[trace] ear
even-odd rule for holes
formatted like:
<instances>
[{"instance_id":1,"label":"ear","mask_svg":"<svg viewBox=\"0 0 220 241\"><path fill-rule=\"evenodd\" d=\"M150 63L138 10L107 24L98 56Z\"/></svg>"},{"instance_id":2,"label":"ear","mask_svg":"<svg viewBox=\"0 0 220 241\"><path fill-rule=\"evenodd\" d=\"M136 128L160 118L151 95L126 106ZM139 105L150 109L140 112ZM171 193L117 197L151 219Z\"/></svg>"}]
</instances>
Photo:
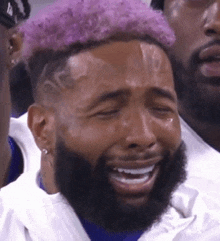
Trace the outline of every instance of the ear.
<instances>
[{"instance_id":1,"label":"ear","mask_svg":"<svg viewBox=\"0 0 220 241\"><path fill-rule=\"evenodd\" d=\"M10 35L9 40L9 50L10 62L13 64L11 65L15 65L20 61L21 57L21 51L23 43L23 39L21 34L20 33L16 33L13 29L9 34Z\"/></svg>"},{"instance_id":2,"label":"ear","mask_svg":"<svg viewBox=\"0 0 220 241\"><path fill-rule=\"evenodd\" d=\"M55 129L55 124L54 111L51 109L35 103L35 104L31 105L28 110L28 125L34 137L36 143L40 150L46 149L47 150L52 154L54 154L56 140Z\"/></svg>"}]
</instances>

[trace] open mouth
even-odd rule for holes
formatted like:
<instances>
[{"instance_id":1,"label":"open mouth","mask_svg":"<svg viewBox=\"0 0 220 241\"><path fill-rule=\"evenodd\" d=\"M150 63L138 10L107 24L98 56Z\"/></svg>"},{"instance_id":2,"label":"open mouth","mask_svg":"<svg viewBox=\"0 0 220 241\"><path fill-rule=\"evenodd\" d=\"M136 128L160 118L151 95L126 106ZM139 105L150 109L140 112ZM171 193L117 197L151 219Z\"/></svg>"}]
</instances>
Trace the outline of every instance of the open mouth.
<instances>
[{"instance_id":1,"label":"open mouth","mask_svg":"<svg viewBox=\"0 0 220 241\"><path fill-rule=\"evenodd\" d=\"M147 194L152 190L154 184L159 172L159 164L154 164L154 165L142 167L143 168L139 168L117 167L113 167L109 173L109 179L113 187L118 194L125 195L137 195L142 193L146 195Z\"/></svg>"},{"instance_id":2,"label":"open mouth","mask_svg":"<svg viewBox=\"0 0 220 241\"><path fill-rule=\"evenodd\" d=\"M116 180L125 184L138 184L146 182L150 178L155 167L155 165L152 166L143 168L136 169L118 168L114 168L111 174L111 178L113 178Z\"/></svg>"}]
</instances>

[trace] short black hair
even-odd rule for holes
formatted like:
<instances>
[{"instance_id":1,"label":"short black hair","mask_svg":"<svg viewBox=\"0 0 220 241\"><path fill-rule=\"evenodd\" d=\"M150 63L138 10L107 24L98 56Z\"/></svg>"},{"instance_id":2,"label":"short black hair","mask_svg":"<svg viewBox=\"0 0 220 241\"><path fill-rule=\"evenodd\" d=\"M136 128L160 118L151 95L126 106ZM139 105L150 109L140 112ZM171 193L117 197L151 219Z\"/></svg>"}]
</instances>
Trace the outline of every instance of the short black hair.
<instances>
[{"instance_id":1,"label":"short black hair","mask_svg":"<svg viewBox=\"0 0 220 241\"><path fill-rule=\"evenodd\" d=\"M31 8L29 3L28 0L21 0L21 1L23 5L23 13L20 9L16 1L17 0L0 0L0 23L8 28L14 27L18 22L23 20L27 19L30 15Z\"/></svg>"},{"instance_id":2,"label":"short black hair","mask_svg":"<svg viewBox=\"0 0 220 241\"><path fill-rule=\"evenodd\" d=\"M150 5L151 5L152 8L156 9L163 10L164 6L164 1L166 0L152 0Z\"/></svg>"}]
</instances>

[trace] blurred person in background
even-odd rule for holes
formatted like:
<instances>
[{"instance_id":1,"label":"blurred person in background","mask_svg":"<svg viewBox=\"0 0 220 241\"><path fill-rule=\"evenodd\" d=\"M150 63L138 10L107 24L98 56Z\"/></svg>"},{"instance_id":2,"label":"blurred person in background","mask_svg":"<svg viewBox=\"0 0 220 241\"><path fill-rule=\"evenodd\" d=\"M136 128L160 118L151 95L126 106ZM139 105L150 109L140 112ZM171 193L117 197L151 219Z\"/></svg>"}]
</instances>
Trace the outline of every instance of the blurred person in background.
<instances>
[{"instance_id":1,"label":"blurred person in background","mask_svg":"<svg viewBox=\"0 0 220 241\"><path fill-rule=\"evenodd\" d=\"M154 9L162 10L171 26L174 30L176 35L176 41L169 51L171 57L174 74L175 87L177 92L178 100L178 107L181 118L181 123L182 137L186 145L187 164L187 179L184 185L180 186L179 192L175 192L173 204L176 208L187 217L195 217L198 219L198 210L204 209L211 212L220 210L220 197L219 193L220 179L220 0L152 0L151 5ZM209 240L220 240L219 233L215 230L217 237ZM201 194L204 194L203 201L203 206L201 209ZM185 187L192 189L186 193ZM206 223L206 218L203 216L203 223ZM185 195L182 194L185 189Z\"/></svg>"},{"instance_id":2,"label":"blurred person in background","mask_svg":"<svg viewBox=\"0 0 220 241\"><path fill-rule=\"evenodd\" d=\"M210 195L218 195L220 182L220 0L200 0L196 1L190 0L185 1L181 0L152 0L151 4L154 8L162 10L166 16L168 21L175 32L177 38L175 44L169 50L173 64L175 85L178 97L178 107L181 118L182 135L187 147L188 169L188 183L197 188L199 192L203 191Z\"/></svg>"},{"instance_id":3,"label":"blurred person in background","mask_svg":"<svg viewBox=\"0 0 220 241\"><path fill-rule=\"evenodd\" d=\"M1 0L0 3L0 71L0 81L1 85L0 92L0 164L0 187L14 180L25 170L31 168L28 160L27 147L24 145L23 140L27 139L32 147L37 151L38 151L35 145L31 134L27 126L27 117L25 116L21 117L21 119L10 119L11 111L11 104L9 82L9 69L16 65L19 53L22 43L22 38L13 28L19 23L29 17L30 13L30 6L27 0L21 0L24 12L21 11L18 4L15 0ZM10 123L10 129L9 126L9 121Z\"/></svg>"}]
</instances>

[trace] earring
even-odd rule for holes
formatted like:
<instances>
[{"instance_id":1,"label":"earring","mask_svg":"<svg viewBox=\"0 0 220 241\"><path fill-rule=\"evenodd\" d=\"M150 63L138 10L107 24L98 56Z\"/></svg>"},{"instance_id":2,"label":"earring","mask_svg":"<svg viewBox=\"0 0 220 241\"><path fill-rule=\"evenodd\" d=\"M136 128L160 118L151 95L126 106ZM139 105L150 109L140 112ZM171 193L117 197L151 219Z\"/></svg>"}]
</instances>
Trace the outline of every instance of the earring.
<instances>
[{"instance_id":1,"label":"earring","mask_svg":"<svg viewBox=\"0 0 220 241\"><path fill-rule=\"evenodd\" d=\"M11 62L12 65L16 65L18 62L18 60L12 59Z\"/></svg>"},{"instance_id":2,"label":"earring","mask_svg":"<svg viewBox=\"0 0 220 241\"><path fill-rule=\"evenodd\" d=\"M48 154L48 150L47 149L43 149L42 151L44 155L47 155Z\"/></svg>"}]
</instances>

